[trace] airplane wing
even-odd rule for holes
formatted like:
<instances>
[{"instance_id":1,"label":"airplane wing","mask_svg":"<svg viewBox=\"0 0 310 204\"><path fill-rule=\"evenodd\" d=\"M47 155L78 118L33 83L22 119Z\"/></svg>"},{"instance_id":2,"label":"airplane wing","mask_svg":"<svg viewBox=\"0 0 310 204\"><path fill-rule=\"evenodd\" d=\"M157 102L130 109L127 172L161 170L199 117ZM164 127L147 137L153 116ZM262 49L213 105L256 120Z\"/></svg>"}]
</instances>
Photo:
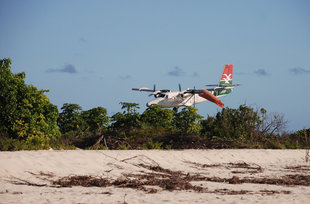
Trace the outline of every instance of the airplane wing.
<instances>
[{"instance_id":1,"label":"airplane wing","mask_svg":"<svg viewBox=\"0 0 310 204\"><path fill-rule=\"evenodd\" d=\"M132 90L139 91L153 92L157 91L156 90L148 88L132 88Z\"/></svg>"},{"instance_id":2,"label":"airplane wing","mask_svg":"<svg viewBox=\"0 0 310 204\"><path fill-rule=\"evenodd\" d=\"M155 87L155 85L153 89L147 88L142 87L144 88L132 88L132 90L139 91L151 92L156 93L161 92L166 93L167 92L171 92L171 90L166 89L156 90Z\"/></svg>"}]
</instances>

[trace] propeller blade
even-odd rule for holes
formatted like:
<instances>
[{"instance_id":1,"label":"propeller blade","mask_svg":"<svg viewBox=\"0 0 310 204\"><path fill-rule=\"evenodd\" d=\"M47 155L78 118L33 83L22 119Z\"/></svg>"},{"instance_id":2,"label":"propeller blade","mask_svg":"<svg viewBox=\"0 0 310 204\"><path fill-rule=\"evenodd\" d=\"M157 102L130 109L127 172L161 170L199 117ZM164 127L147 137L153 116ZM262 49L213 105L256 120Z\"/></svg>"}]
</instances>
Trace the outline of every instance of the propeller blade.
<instances>
[{"instance_id":1,"label":"propeller blade","mask_svg":"<svg viewBox=\"0 0 310 204\"><path fill-rule=\"evenodd\" d=\"M181 92L182 91L181 88L181 84L179 82L179 91Z\"/></svg>"},{"instance_id":2,"label":"propeller blade","mask_svg":"<svg viewBox=\"0 0 310 204\"><path fill-rule=\"evenodd\" d=\"M216 104L222 108L224 107L224 105L220 99L219 99L215 96L209 91L205 89L201 89L201 93L200 91L199 96L200 96Z\"/></svg>"}]
</instances>

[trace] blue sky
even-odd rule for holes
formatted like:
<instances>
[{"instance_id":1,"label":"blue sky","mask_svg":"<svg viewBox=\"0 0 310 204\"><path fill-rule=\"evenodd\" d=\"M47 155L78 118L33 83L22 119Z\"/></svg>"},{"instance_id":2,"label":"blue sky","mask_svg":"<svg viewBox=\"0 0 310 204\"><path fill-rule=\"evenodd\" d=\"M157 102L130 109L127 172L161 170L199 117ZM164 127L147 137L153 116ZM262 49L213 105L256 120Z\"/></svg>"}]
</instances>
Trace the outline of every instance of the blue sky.
<instances>
[{"instance_id":1,"label":"blue sky","mask_svg":"<svg viewBox=\"0 0 310 204\"><path fill-rule=\"evenodd\" d=\"M121 110L118 102L135 102L140 104L141 111L145 110L145 104L152 99L148 94L131 91L132 87L153 87L153 83L160 89L177 89L180 82L183 88L203 88L205 84L213 84L219 81L224 64L234 64L233 82L244 84L231 94L221 99L227 107L236 108L243 103L257 108L263 107L270 112L283 113L288 121L288 130L291 131L310 127L310 93L309 89L310 69L310 1L295 0L227 1L184 1L180 0L128 1L86 1L72 0L60 1L0 0L0 58L10 57L13 61L12 72L26 72L26 83L35 85L40 89L51 89L47 95L59 108L65 103L75 103L81 105L84 111L99 106L105 107L111 115ZM204 117L215 114L221 109L214 104L206 102L196 106Z\"/></svg>"}]
</instances>

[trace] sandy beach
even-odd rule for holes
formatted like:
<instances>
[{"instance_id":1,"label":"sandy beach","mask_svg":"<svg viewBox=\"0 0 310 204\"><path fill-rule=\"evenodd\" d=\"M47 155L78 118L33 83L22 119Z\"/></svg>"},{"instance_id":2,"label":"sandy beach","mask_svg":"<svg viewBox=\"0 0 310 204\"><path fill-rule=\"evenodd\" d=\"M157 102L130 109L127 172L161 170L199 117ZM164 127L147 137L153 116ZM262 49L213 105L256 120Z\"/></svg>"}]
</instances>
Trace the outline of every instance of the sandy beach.
<instances>
[{"instance_id":1,"label":"sandy beach","mask_svg":"<svg viewBox=\"0 0 310 204\"><path fill-rule=\"evenodd\" d=\"M133 203L276 203L310 203L310 163L305 161L305 150L245 150L185 150L179 151L171 150L167 151L161 150L118 150L88 151L84 150L58 151L53 150L37 151L0 152L0 203Z\"/></svg>"}]
</instances>

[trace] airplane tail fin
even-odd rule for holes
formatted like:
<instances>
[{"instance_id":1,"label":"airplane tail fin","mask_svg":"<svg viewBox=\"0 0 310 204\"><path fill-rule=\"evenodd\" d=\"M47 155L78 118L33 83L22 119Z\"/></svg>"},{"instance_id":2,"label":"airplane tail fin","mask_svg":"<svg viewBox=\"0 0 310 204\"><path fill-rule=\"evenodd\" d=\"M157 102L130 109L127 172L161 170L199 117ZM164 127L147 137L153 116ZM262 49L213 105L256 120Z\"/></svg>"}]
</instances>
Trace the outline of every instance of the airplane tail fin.
<instances>
[{"instance_id":1,"label":"airplane tail fin","mask_svg":"<svg viewBox=\"0 0 310 204\"><path fill-rule=\"evenodd\" d=\"M231 87L233 86L232 82L233 72L233 65L231 64L225 64L225 66L219 82L218 87ZM232 92L232 89L226 89L218 92L218 96L223 96L228 94Z\"/></svg>"},{"instance_id":2,"label":"airplane tail fin","mask_svg":"<svg viewBox=\"0 0 310 204\"><path fill-rule=\"evenodd\" d=\"M231 65L225 64L225 66L218 86L221 87L228 87L232 85L233 70L233 66L234 65L230 64Z\"/></svg>"},{"instance_id":3,"label":"airplane tail fin","mask_svg":"<svg viewBox=\"0 0 310 204\"><path fill-rule=\"evenodd\" d=\"M235 86L239 86L242 84L232 84L233 70L233 65L231 64L225 64L225 66L222 74L220 80L219 84L213 85L215 84L205 86L217 86L214 88L207 89L210 91L214 91L213 94L217 97L225 96L226 95L230 93L231 93Z\"/></svg>"}]
</instances>

